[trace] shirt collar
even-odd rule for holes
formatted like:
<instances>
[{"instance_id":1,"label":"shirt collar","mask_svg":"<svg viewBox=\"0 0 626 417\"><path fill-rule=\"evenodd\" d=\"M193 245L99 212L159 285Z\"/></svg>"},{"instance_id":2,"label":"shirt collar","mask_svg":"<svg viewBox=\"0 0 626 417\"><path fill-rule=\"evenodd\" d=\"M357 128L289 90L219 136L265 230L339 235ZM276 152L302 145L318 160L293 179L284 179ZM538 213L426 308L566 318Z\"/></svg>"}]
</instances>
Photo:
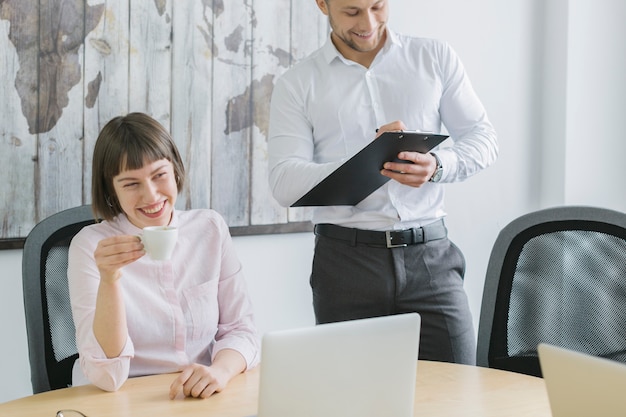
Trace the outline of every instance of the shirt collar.
<instances>
[{"instance_id":1,"label":"shirt collar","mask_svg":"<svg viewBox=\"0 0 626 417\"><path fill-rule=\"evenodd\" d=\"M392 47L392 45L400 47L401 43L396 32L390 30L387 26L386 30L387 32L387 36L386 43L383 49L386 50Z\"/></svg>"},{"instance_id":2,"label":"shirt collar","mask_svg":"<svg viewBox=\"0 0 626 417\"><path fill-rule=\"evenodd\" d=\"M335 59L341 59L341 55L332 42L331 35L329 34L326 42L322 48L322 52L325 62L329 64Z\"/></svg>"},{"instance_id":3,"label":"shirt collar","mask_svg":"<svg viewBox=\"0 0 626 417\"><path fill-rule=\"evenodd\" d=\"M122 232L131 235L137 235L142 233L142 229L138 227L131 223L127 216L123 212L114 219L114 222L117 222ZM178 211L175 208L173 211L172 219L169 224L169 226L174 227L178 227L179 221Z\"/></svg>"}]
</instances>

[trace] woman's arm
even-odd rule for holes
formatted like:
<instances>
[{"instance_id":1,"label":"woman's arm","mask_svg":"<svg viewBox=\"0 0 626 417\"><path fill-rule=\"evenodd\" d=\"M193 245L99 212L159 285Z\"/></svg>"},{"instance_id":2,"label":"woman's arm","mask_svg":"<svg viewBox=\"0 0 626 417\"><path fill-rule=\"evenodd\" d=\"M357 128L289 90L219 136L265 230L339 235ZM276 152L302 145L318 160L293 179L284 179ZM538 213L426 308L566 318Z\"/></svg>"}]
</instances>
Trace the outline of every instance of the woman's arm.
<instances>
[{"instance_id":1,"label":"woman's arm","mask_svg":"<svg viewBox=\"0 0 626 417\"><path fill-rule=\"evenodd\" d=\"M86 227L74 237L70 246L68 262L68 280L73 317L76 330L76 341L79 354L80 371L88 381L104 390L115 391L128 379L130 358L135 354L132 343L126 335L125 314L121 296L121 281L117 280L114 285L102 277L101 271L95 258L99 243L107 241L98 230ZM107 318L111 311L116 311L115 315ZM138 239L131 236L130 241ZM136 247L134 242L130 247ZM80 378L77 373L75 377Z\"/></svg>"},{"instance_id":2,"label":"woman's arm","mask_svg":"<svg viewBox=\"0 0 626 417\"><path fill-rule=\"evenodd\" d=\"M114 236L100 241L94 253L94 258L100 274L100 283L98 288L93 327L94 334L107 358L114 358L119 356L125 346L128 335L125 308L121 285L121 268L137 260L145 254L139 238L135 236Z\"/></svg>"}]
</instances>

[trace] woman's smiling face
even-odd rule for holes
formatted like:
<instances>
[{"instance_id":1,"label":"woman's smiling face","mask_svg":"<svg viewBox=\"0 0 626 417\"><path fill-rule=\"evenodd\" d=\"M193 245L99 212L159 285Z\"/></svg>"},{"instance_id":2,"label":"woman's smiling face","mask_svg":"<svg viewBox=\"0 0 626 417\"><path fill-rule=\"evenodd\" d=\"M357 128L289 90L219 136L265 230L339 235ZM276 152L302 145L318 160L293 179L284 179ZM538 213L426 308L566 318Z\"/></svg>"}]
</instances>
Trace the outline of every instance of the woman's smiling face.
<instances>
[{"instance_id":1,"label":"woman's smiling face","mask_svg":"<svg viewBox=\"0 0 626 417\"><path fill-rule=\"evenodd\" d=\"M168 159L163 159L144 164L141 168L134 170L123 170L113 178L113 185L119 204L131 223L140 228L151 226L165 226L170 223L178 192L173 165Z\"/></svg>"}]
</instances>

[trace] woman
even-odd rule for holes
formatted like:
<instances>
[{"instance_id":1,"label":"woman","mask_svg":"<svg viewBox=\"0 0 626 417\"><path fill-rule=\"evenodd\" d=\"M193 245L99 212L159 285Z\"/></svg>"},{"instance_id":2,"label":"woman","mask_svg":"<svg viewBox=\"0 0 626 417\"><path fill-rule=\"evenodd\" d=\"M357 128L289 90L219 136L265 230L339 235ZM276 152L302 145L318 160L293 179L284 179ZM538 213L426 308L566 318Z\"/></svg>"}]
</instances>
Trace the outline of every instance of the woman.
<instances>
[{"instance_id":1,"label":"woman","mask_svg":"<svg viewBox=\"0 0 626 417\"><path fill-rule=\"evenodd\" d=\"M209 209L181 211L174 208L178 192L183 186L185 178L184 166L176 146L168 133L157 121L141 112L113 118L104 126L95 144L92 167L92 194L94 215L104 220L100 223L86 227L75 236L70 245L68 275L73 315L76 327L79 356L73 371L73 385L89 382L107 391L117 390L129 377L180 371L171 384L170 399L182 392L185 396L206 397L222 390L231 378L258 364L259 344L241 265L235 253L227 225L219 214ZM171 260L154 261L147 256L139 236L146 226L169 226L178 228L178 239Z\"/></svg>"}]
</instances>

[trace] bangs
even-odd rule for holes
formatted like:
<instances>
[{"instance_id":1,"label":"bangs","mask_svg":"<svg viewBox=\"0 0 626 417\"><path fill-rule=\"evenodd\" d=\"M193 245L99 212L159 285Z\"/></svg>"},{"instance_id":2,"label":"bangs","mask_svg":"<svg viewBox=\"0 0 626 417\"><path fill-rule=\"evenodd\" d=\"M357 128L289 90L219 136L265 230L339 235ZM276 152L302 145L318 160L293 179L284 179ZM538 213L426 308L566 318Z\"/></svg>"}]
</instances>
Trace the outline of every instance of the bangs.
<instances>
[{"instance_id":1,"label":"bangs","mask_svg":"<svg viewBox=\"0 0 626 417\"><path fill-rule=\"evenodd\" d=\"M117 163L113 163L107 164L107 170L106 177L113 178L124 171L140 169L145 165L162 159L171 160L172 151L167 145L168 141L156 140L153 138L142 135L137 135L127 131L119 139L116 146L111 148L112 153L108 159L112 162L117 160Z\"/></svg>"}]
</instances>

